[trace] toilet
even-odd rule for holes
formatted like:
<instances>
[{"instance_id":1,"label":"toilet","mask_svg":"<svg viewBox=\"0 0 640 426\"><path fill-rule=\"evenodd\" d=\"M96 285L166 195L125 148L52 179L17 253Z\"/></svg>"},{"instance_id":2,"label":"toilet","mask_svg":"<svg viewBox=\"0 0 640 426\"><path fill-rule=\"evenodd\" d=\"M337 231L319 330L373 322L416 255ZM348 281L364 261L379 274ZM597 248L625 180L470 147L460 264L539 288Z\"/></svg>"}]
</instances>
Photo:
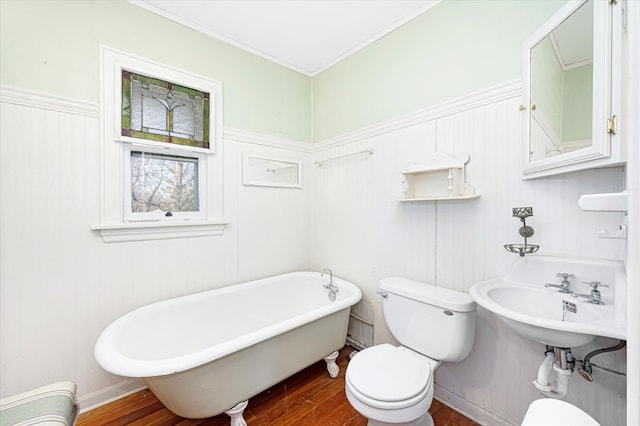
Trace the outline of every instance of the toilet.
<instances>
[{"instance_id":1,"label":"toilet","mask_svg":"<svg viewBox=\"0 0 640 426\"><path fill-rule=\"evenodd\" d=\"M428 412L433 399L433 373L440 363L460 361L467 357L473 345L475 333L475 303L469 294L401 278L393 277L381 280L380 285L384 318L388 328L401 345L396 347L387 343L373 346L357 353L349 363L346 371L345 392L350 403L360 414L369 419L368 426L398 425L433 426L433 420Z\"/></svg>"},{"instance_id":2,"label":"toilet","mask_svg":"<svg viewBox=\"0 0 640 426\"><path fill-rule=\"evenodd\" d=\"M568 425L577 426L601 426L598 422L586 413L577 407L562 400L544 398L532 402L529 406L522 423L521 426L564 426Z\"/></svg>"}]
</instances>

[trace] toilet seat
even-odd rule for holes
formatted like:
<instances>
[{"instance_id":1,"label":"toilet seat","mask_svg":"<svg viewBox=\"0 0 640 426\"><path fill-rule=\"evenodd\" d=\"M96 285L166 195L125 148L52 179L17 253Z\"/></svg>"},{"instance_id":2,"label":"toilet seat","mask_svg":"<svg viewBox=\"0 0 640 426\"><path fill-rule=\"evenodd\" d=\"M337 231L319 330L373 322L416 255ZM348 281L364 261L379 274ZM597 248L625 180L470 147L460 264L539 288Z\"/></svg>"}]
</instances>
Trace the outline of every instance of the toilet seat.
<instances>
[{"instance_id":1,"label":"toilet seat","mask_svg":"<svg viewBox=\"0 0 640 426\"><path fill-rule=\"evenodd\" d=\"M384 409L399 409L417 404L427 396L432 386L432 368L427 359L405 348L393 346L389 344L381 344L361 351L350 362L346 374L346 380L352 394L361 401L373 407Z\"/></svg>"}]
</instances>

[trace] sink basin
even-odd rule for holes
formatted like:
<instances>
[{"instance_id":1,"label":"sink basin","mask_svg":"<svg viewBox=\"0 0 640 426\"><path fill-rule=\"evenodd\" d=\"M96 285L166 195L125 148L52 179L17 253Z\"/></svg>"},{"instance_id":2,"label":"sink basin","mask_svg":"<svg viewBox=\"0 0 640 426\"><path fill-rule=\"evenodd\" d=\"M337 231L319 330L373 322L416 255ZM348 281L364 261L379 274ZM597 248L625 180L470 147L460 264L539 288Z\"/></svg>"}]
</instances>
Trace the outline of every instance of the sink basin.
<instances>
[{"instance_id":1,"label":"sink basin","mask_svg":"<svg viewBox=\"0 0 640 426\"><path fill-rule=\"evenodd\" d=\"M470 292L476 303L495 314L499 319L516 332L534 341L552 346L563 347L575 347L587 344L597 336L603 336L626 340L626 303L625 299L626 281L625 271L622 262L542 256L529 256L518 260L510 273L503 277L481 282L472 286ZM599 287L604 305L590 304L586 298L576 298L567 293L561 293L557 288L545 287L545 283L558 284L561 279L556 277L556 272L574 274L570 290L582 294L589 294L591 287L580 282L598 281L610 287ZM574 304L575 312L571 311Z\"/></svg>"}]
</instances>

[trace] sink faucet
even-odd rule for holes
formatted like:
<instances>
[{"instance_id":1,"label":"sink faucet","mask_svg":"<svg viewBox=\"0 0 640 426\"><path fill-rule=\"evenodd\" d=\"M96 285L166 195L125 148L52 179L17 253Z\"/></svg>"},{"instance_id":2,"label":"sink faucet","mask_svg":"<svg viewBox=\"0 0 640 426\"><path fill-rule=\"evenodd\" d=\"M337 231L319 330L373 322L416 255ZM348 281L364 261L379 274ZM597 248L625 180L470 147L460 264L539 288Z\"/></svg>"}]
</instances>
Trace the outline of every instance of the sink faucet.
<instances>
[{"instance_id":1,"label":"sink faucet","mask_svg":"<svg viewBox=\"0 0 640 426\"><path fill-rule=\"evenodd\" d=\"M589 303L601 305L605 305L604 304L601 299L601 293L598 289L598 286L603 287L609 287L608 285L604 285L599 282L583 282L583 284L591 285L592 289L590 294L579 294L572 291L571 295L576 298L582 297L583 298L587 298Z\"/></svg>"},{"instance_id":2,"label":"sink faucet","mask_svg":"<svg viewBox=\"0 0 640 426\"><path fill-rule=\"evenodd\" d=\"M545 284L545 287L550 287L559 288L561 293L571 293L573 292L569 289L571 282L567 279L571 278L575 278L575 274L561 273L556 273L557 278L558 277L563 279L562 280L560 284L548 284L550 283Z\"/></svg>"},{"instance_id":3,"label":"sink faucet","mask_svg":"<svg viewBox=\"0 0 640 426\"><path fill-rule=\"evenodd\" d=\"M329 283L325 284L323 284L324 288L328 289L331 291L336 292L340 291L338 287L333 285L333 278L332 271L328 268L326 268L321 271L321 276L324 276L325 273L329 273L330 279Z\"/></svg>"}]
</instances>

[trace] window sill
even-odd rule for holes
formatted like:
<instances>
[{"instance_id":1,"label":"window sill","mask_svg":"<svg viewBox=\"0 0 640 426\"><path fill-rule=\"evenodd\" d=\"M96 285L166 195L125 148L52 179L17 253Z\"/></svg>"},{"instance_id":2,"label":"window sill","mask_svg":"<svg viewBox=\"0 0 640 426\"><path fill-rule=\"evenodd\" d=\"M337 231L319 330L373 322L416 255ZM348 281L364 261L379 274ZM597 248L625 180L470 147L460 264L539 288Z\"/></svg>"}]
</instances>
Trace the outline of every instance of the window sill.
<instances>
[{"instance_id":1,"label":"window sill","mask_svg":"<svg viewBox=\"0 0 640 426\"><path fill-rule=\"evenodd\" d=\"M103 224L91 225L91 230L100 232L102 238L105 243L138 241L183 238L223 235L225 226L229 222L222 220L207 220L203 221L149 222L134 222L111 224Z\"/></svg>"}]
</instances>

